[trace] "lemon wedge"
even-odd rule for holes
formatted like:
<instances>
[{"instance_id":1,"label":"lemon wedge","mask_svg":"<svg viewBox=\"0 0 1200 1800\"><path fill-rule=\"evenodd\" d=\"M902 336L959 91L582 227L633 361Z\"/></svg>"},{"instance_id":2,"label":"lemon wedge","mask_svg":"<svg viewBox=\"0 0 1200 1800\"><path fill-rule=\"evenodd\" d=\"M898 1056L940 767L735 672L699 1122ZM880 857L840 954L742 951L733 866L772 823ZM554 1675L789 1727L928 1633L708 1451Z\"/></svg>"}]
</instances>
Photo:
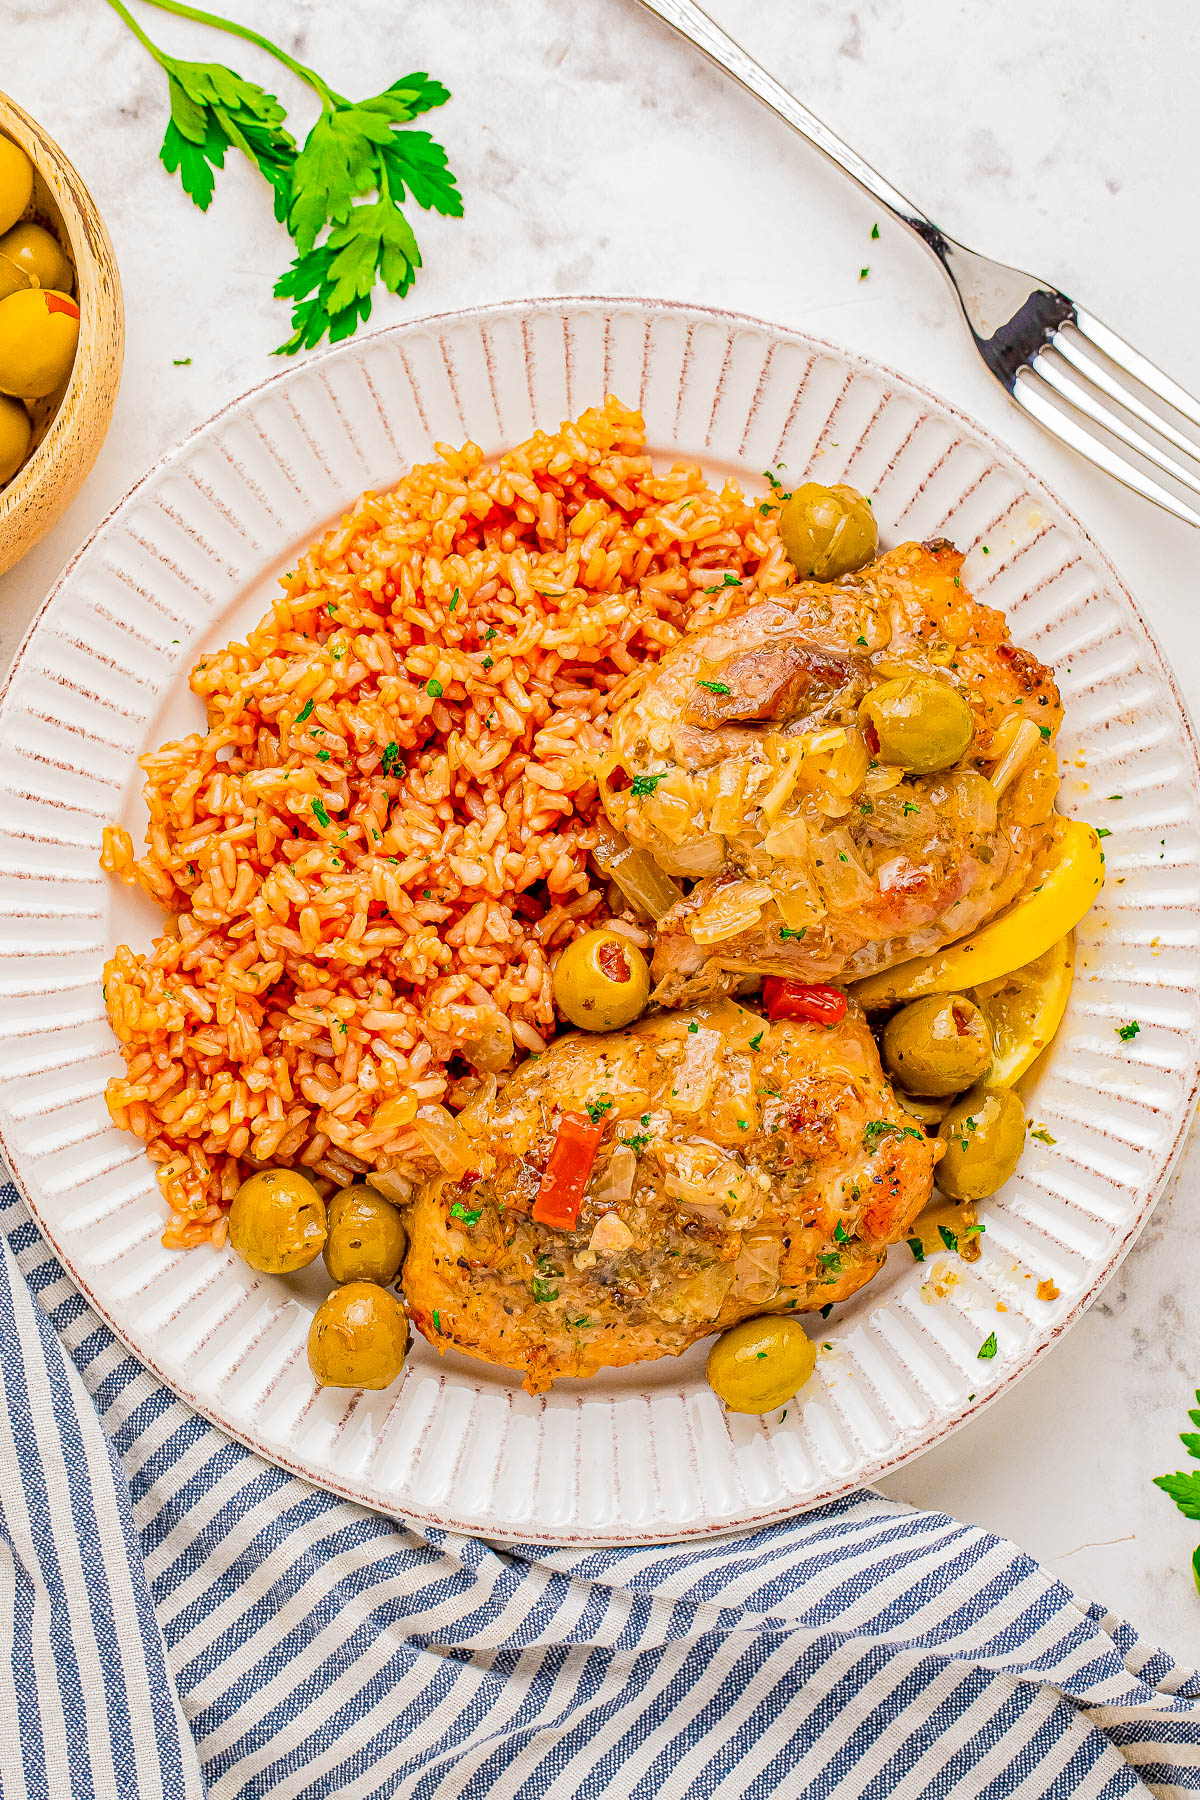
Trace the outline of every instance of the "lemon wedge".
<instances>
[{"instance_id":1,"label":"lemon wedge","mask_svg":"<svg viewBox=\"0 0 1200 1800\"><path fill-rule=\"evenodd\" d=\"M993 1037L993 1064L987 1079L989 1085L1012 1086L1026 1073L1057 1032L1069 999L1074 967L1074 933L1068 933L1040 957L1009 974L970 989L970 996L985 1015Z\"/></svg>"},{"instance_id":2,"label":"lemon wedge","mask_svg":"<svg viewBox=\"0 0 1200 1800\"><path fill-rule=\"evenodd\" d=\"M851 986L850 992L868 1012L927 994L971 990L1039 959L1077 926L1099 894L1104 878L1104 860L1095 828L1083 822L1059 818L1046 851L1034 867L1026 887L1009 908L964 939L933 954L872 975Z\"/></svg>"}]
</instances>

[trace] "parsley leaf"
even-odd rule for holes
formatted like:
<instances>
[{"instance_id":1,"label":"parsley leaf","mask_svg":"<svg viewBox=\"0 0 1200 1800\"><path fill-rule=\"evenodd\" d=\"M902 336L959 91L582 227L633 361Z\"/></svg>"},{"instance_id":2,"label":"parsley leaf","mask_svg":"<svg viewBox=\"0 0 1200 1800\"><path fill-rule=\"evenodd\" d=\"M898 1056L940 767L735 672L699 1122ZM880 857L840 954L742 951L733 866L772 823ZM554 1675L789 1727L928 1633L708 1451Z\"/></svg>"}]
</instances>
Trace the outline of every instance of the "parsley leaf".
<instances>
[{"instance_id":1,"label":"parsley leaf","mask_svg":"<svg viewBox=\"0 0 1200 1800\"><path fill-rule=\"evenodd\" d=\"M287 129L285 109L275 96L221 64L191 62L172 57L155 45L119 0L109 3L167 75L170 116L159 157L197 206L206 211L213 197L215 174L231 147L251 161L272 187L275 216L287 228L295 248L295 259L273 289L277 297L292 301L292 333L280 354L347 337L370 315L373 294L378 285L398 295L406 294L423 262L415 236L401 208L406 199L447 216L462 216L462 200L444 150L426 131L409 129L413 120L448 100L448 89L422 71L402 76L377 95L355 102L336 92L317 74L259 33L213 14L192 14L207 26L250 39L319 95L322 110L300 149Z\"/></svg>"},{"instance_id":2,"label":"parsley leaf","mask_svg":"<svg viewBox=\"0 0 1200 1800\"><path fill-rule=\"evenodd\" d=\"M1137 1021L1130 1021L1116 1029L1118 1037L1123 1041L1131 1041L1139 1034L1140 1026Z\"/></svg>"},{"instance_id":3,"label":"parsley leaf","mask_svg":"<svg viewBox=\"0 0 1200 1800\"><path fill-rule=\"evenodd\" d=\"M991 1332L977 1352L977 1358L981 1360L990 1360L996 1356L998 1347L995 1332Z\"/></svg>"},{"instance_id":4,"label":"parsley leaf","mask_svg":"<svg viewBox=\"0 0 1200 1800\"><path fill-rule=\"evenodd\" d=\"M644 797L653 794L659 782L665 778L663 774L657 775L638 775L632 778L631 792L634 797Z\"/></svg>"},{"instance_id":5,"label":"parsley leaf","mask_svg":"<svg viewBox=\"0 0 1200 1800\"><path fill-rule=\"evenodd\" d=\"M382 753L381 764L381 772L386 777L391 774L399 757L399 746L394 742L389 742Z\"/></svg>"},{"instance_id":6,"label":"parsley leaf","mask_svg":"<svg viewBox=\"0 0 1200 1800\"><path fill-rule=\"evenodd\" d=\"M318 799L314 799L311 803L311 810L322 827L328 828L330 824L330 817L323 803Z\"/></svg>"},{"instance_id":7,"label":"parsley leaf","mask_svg":"<svg viewBox=\"0 0 1200 1800\"><path fill-rule=\"evenodd\" d=\"M958 1235L950 1228L944 1225L938 1225L939 1235L946 1249L952 1252L957 1252L959 1247Z\"/></svg>"},{"instance_id":8,"label":"parsley leaf","mask_svg":"<svg viewBox=\"0 0 1200 1800\"><path fill-rule=\"evenodd\" d=\"M1178 1471L1172 1474L1154 1477L1153 1481L1175 1504L1185 1517L1200 1521L1200 1472Z\"/></svg>"},{"instance_id":9,"label":"parsley leaf","mask_svg":"<svg viewBox=\"0 0 1200 1800\"><path fill-rule=\"evenodd\" d=\"M920 1238L914 1235L908 1238L906 1242L912 1253L914 1260L918 1263L922 1263L925 1259L925 1252L923 1244Z\"/></svg>"},{"instance_id":10,"label":"parsley leaf","mask_svg":"<svg viewBox=\"0 0 1200 1800\"><path fill-rule=\"evenodd\" d=\"M169 173L178 173L185 193L204 212L213 198L215 171L223 168L226 150L235 147L253 162L273 187L276 219L284 219L289 205L291 177L296 151L295 142L284 127L285 110L274 96L220 64L183 61L160 54L156 58L167 74L170 117L158 156Z\"/></svg>"},{"instance_id":11,"label":"parsley leaf","mask_svg":"<svg viewBox=\"0 0 1200 1800\"><path fill-rule=\"evenodd\" d=\"M472 1227L477 1224L482 1214L482 1208L466 1208L460 1201L454 1201L450 1209L451 1216L460 1220L468 1227Z\"/></svg>"},{"instance_id":12,"label":"parsley leaf","mask_svg":"<svg viewBox=\"0 0 1200 1800\"><path fill-rule=\"evenodd\" d=\"M296 723L300 724L306 721L313 711L314 705L314 700L310 698L297 716Z\"/></svg>"},{"instance_id":13,"label":"parsley leaf","mask_svg":"<svg viewBox=\"0 0 1200 1800\"><path fill-rule=\"evenodd\" d=\"M531 1283L531 1290L534 1301L538 1303L546 1303L555 1300L559 1297L559 1289L540 1277L534 1277Z\"/></svg>"},{"instance_id":14,"label":"parsley leaf","mask_svg":"<svg viewBox=\"0 0 1200 1800\"><path fill-rule=\"evenodd\" d=\"M730 695L731 689L727 684L718 681L698 680L696 685L718 695Z\"/></svg>"}]
</instances>

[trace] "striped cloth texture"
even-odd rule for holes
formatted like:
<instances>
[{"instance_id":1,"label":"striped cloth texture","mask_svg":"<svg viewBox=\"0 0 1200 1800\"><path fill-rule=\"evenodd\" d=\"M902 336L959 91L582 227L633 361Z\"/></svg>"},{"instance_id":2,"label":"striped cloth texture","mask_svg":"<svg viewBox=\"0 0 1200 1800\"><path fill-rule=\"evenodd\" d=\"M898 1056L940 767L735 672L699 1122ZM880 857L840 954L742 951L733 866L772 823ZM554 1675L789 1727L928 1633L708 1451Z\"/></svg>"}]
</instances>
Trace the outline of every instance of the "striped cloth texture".
<instances>
[{"instance_id":1,"label":"striped cloth texture","mask_svg":"<svg viewBox=\"0 0 1200 1800\"><path fill-rule=\"evenodd\" d=\"M1200 1793L1200 1680L1100 1607L1086 1604L1011 1544L973 1527L862 1492L753 1535L682 1545L585 1551L503 1546L399 1523L318 1491L232 1442L149 1375L89 1309L44 1244L12 1186L0 1188L0 1626L11 1653L0 1668L0 1793L4 1800L228 1800L759 1800L1035 1800Z\"/></svg>"}]
</instances>

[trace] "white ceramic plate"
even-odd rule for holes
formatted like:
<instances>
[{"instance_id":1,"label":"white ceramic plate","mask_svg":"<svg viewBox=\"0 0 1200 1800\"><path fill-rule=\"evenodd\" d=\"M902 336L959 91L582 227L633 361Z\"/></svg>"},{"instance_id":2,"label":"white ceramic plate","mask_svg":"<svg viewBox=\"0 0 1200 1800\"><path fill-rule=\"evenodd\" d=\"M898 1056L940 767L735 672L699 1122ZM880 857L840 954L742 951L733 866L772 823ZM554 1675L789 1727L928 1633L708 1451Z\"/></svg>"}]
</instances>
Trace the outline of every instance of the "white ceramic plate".
<instances>
[{"instance_id":1,"label":"white ceramic plate","mask_svg":"<svg viewBox=\"0 0 1200 1800\"><path fill-rule=\"evenodd\" d=\"M583 1543L661 1541L762 1523L816 1503L895 1467L961 1424L1044 1353L1111 1274L1150 1211L1195 1106L1200 1028L1200 773L1188 723L1165 663L1113 569L1062 506L999 443L929 394L868 361L747 318L639 301L576 300L507 305L404 325L291 368L213 419L139 482L66 571L18 656L0 714L0 1134L12 1168L46 1236L93 1305L153 1371L226 1430L293 1472L389 1513L502 1538ZM606 390L642 407L656 455L687 454L756 488L767 465L856 485L871 493L886 542L943 535L971 550L966 572L977 595L1008 612L1015 638L1054 666L1065 700L1063 807L1108 828L1108 886L1080 931L1078 975L1067 1019L1030 1099L1052 1142L1030 1141L1018 1174L987 1208L982 1260L959 1264L942 1299L902 1246L876 1281L823 1325L817 1374L782 1417L728 1418L703 1381L703 1349L529 1398L509 1374L417 1344L400 1382L386 1394L313 1393L303 1347L320 1280L260 1278L229 1254L164 1252L160 1196L139 1144L109 1124L103 1084L122 1065L101 1010L100 963L118 941L147 943L157 917L98 871L101 824L119 818L142 840L138 753L202 722L185 677L196 656L257 619L291 557L364 488L389 484L440 441L477 440L489 455L600 400ZM1127 1043L1116 1028L1134 1018L1141 1030ZM1046 1277L1059 1298L1035 1298ZM994 1331L995 1359L977 1356Z\"/></svg>"}]
</instances>

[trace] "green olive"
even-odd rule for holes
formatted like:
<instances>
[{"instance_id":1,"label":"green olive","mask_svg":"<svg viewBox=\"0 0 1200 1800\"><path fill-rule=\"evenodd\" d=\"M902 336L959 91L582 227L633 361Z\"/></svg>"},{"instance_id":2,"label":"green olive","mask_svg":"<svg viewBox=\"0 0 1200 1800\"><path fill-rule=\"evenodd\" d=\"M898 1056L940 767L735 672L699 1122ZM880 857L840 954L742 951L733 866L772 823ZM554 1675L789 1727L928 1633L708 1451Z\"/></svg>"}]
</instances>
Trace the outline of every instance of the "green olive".
<instances>
[{"instance_id":1,"label":"green olive","mask_svg":"<svg viewBox=\"0 0 1200 1800\"><path fill-rule=\"evenodd\" d=\"M22 149L6 137L0 134L0 231L5 231L17 221L30 203L33 191L33 164Z\"/></svg>"},{"instance_id":2,"label":"green olive","mask_svg":"<svg viewBox=\"0 0 1200 1800\"><path fill-rule=\"evenodd\" d=\"M859 707L859 719L875 755L882 761L922 775L949 768L961 758L973 739L974 721L970 704L949 681L923 675L907 675L886 681L867 694Z\"/></svg>"},{"instance_id":3,"label":"green olive","mask_svg":"<svg viewBox=\"0 0 1200 1800\"><path fill-rule=\"evenodd\" d=\"M1024 1146L1026 1123L1023 1105L1012 1089L979 1085L959 1099L944 1118L938 1133L946 1149L934 1172L937 1185L943 1193L954 1200L978 1200L992 1195L1011 1177L1017 1166Z\"/></svg>"},{"instance_id":4,"label":"green olive","mask_svg":"<svg viewBox=\"0 0 1200 1800\"><path fill-rule=\"evenodd\" d=\"M9 481L23 463L28 452L32 429L30 418L24 407L19 401L0 395L0 485Z\"/></svg>"},{"instance_id":5,"label":"green olive","mask_svg":"<svg viewBox=\"0 0 1200 1800\"><path fill-rule=\"evenodd\" d=\"M949 1109L953 1096L936 1099L920 1097L898 1090L895 1095L902 1108L912 1117L925 1127L927 1134L935 1130Z\"/></svg>"},{"instance_id":6,"label":"green olive","mask_svg":"<svg viewBox=\"0 0 1200 1800\"><path fill-rule=\"evenodd\" d=\"M79 335L79 308L69 295L50 289L30 288L11 294L0 302L0 391L26 400L48 395L61 385L71 370Z\"/></svg>"},{"instance_id":7,"label":"green olive","mask_svg":"<svg viewBox=\"0 0 1200 1800\"><path fill-rule=\"evenodd\" d=\"M289 1273L306 1267L320 1254L326 1240L326 1206L315 1184L306 1176L294 1170L272 1169L258 1172L240 1185L234 1196L229 1216L229 1241L236 1252L251 1266L266 1273Z\"/></svg>"},{"instance_id":8,"label":"green olive","mask_svg":"<svg viewBox=\"0 0 1200 1800\"><path fill-rule=\"evenodd\" d=\"M53 234L41 226L30 221L22 221L0 236L0 255L14 264L37 286L67 292L72 288L74 277L73 266Z\"/></svg>"},{"instance_id":9,"label":"green olive","mask_svg":"<svg viewBox=\"0 0 1200 1800\"><path fill-rule=\"evenodd\" d=\"M598 1033L628 1025L638 1018L645 1008L650 989L649 965L639 948L623 935L612 930L592 929L573 941L560 955L554 968L553 993L558 1010L575 1026Z\"/></svg>"},{"instance_id":10,"label":"green olive","mask_svg":"<svg viewBox=\"0 0 1200 1800\"><path fill-rule=\"evenodd\" d=\"M980 1009L968 998L960 994L930 995L903 1007L885 1025L880 1040L883 1062L896 1082L914 1096L939 1097L955 1094L983 1078L991 1066L993 1048L989 1027Z\"/></svg>"},{"instance_id":11,"label":"green olive","mask_svg":"<svg viewBox=\"0 0 1200 1800\"><path fill-rule=\"evenodd\" d=\"M785 1404L811 1376L817 1356L812 1342L798 1320L787 1317L762 1316L742 1321L722 1334L712 1347L707 1358L706 1373L710 1386L731 1412L760 1414Z\"/></svg>"},{"instance_id":12,"label":"green olive","mask_svg":"<svg viewBox=\"0 0 1200 1800\"><path fill-rule=\"evenodd\" d=\"M5 256L0 255L0 300L7 298L11 294L28 288L33 285L23 270Z\"/></svg>"},{"instance_id":13,"label":"green olive","mask_svg":"<svg viewBox=\"0 0 1200 1800\"><path fill-rule=\"evenodd\" d=\"M398 1210L369 1184L359 1183L340 1191L329 1204L327 1240L324 1249L324 1261L334 1282L364 1281L387 1284L394 1280L402 1265L407 1245L407 1235Z\"/></svg>"},{"instance_id":14,"label":"green olive","mask_svg":"<svg viewBox=\"0 0 1200 1800\"><path fill-rule=\"evenodd\" d=\"M780 535L786 552L801 577L827 581L860 569L876 555L879 536L871 506L860 492L846 485L828 487L809 482L798 487L782 505L779 520Z\"/></svg>"},{"instance_id":15,"label":"green olive","mask_svg":"<svg viewBox=\"0 0 1200 1800\"><path fill-rule=\"evenodd\" d=\"M379 1390L390 1386L402 1368L408 1344L408 1321L401 1302L388 1289L369 1281L355 1281L338 1288L328 1295L313 1317L308 1336L308 1362L315 1381L321 1386Z\"/></svg>"}]
</instances>

